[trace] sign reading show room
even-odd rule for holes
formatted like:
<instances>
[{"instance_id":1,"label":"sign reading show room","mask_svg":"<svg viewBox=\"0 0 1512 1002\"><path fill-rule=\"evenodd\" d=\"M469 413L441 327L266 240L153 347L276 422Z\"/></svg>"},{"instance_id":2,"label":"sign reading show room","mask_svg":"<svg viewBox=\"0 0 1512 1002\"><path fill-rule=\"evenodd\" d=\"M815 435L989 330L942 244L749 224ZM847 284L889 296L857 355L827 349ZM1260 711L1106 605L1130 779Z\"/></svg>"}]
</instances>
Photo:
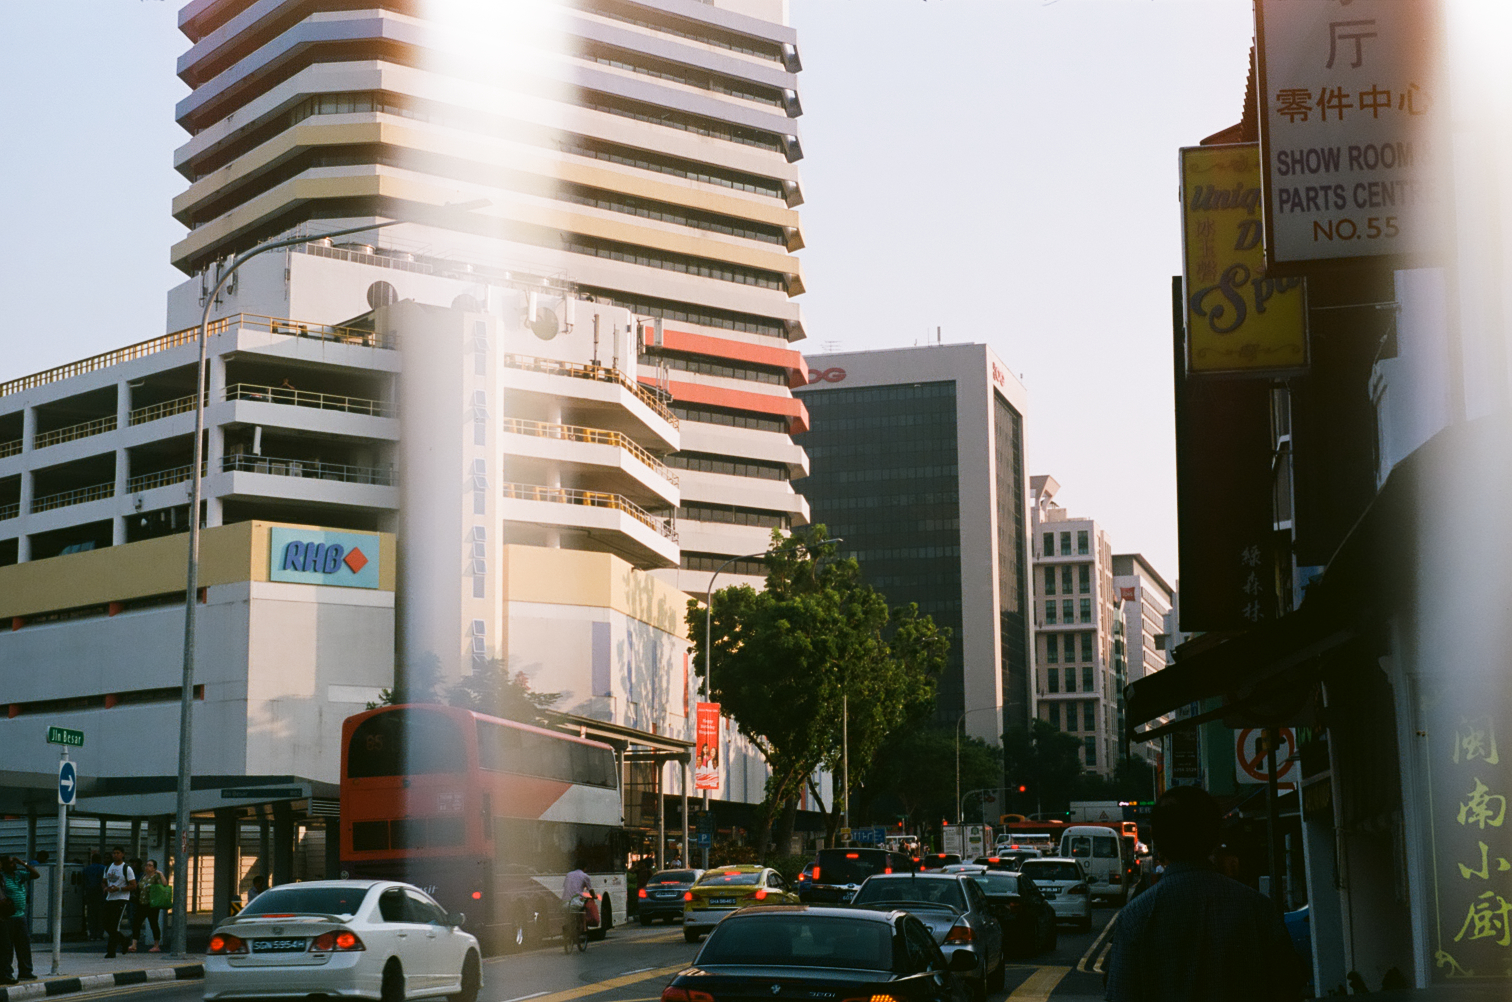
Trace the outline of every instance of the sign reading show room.
<instances>
[{"instance_id":1,"label":"sign reading show room","mask_svg":"<svg viewBox=\"0 0 1512 1002\"><path fill-rule=\"evenodd\" d=\"M379 587L380 555L378 534L288 527L272 527L270 531L270 581L374 589Z\"/></svg>"}]
</instances>

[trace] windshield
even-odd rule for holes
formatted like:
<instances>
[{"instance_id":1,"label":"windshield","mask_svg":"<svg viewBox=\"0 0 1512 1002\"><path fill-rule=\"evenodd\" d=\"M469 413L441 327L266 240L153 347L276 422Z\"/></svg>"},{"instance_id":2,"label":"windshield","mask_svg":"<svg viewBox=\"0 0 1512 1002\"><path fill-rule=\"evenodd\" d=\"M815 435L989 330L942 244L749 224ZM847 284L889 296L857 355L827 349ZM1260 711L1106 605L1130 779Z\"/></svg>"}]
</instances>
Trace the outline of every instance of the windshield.
<instances>
[{"instance_id":1,"label":"windshield","mask_svg":"<svg viewBox=\"0 0 1512 1002\"><path fill-rule=\"evenodd\" d=\"M881 874L887 867L887 855L881 852L829 850L821 850L817 856L815 880L820 883L837 885L860 884L874 874Z\"/></svg>"},{"instance_id":2,"label":"windshield","mask_svg":"<svg viewBox=\"0 0 1512 1002\"><path fill-rule=\"evenodd\" d=\"M839 917L821 917L792 912L791 914L739 916L725 920L718 925L695 961L699 966L723 965L825 967L887 971L892 968L892 927L885 922Z\"/></svg>"},{"instance_id":3,"label":"windshield","mask_svg":"<svg viewBox=\"0 0 1512 1002\"><path fill-rule=\"evenodd\" d=\"M697 881L697 886L721 886L754 885L760 882L761 872L725 871L716 871L711 873L707 873Z\"/></svg>"},{"instance_id":4,"label":"windshield","mask_svg":"<svg viewBox=\"0 0 1512 1002\"><path fill-rule=\"evenodd\" d=\"M249 917L257 915L298 915L307 914L350 915L356 913L370 888L360 886L346 887L325 887L293 885L270 889L260 894L238 913L238 917Z\"/></svg>"},{"instance_id":5,"label":"windshield","mask_svg":"<svg viewBox=\"0 0 1512 1002\"><path fill-rule=\"evenodd\" d=\"M903 875L870 878L858 891L852 903L858 905L869 903L896 902L928 904L947 906L957 911L964 911L966 906L963 893L955 879L933 879Z\"/></svg>"},{"instance_id":6,"label":"windshield","mask_svg":"<svg viewBox=\"0 0 1512 1002\"><path fill-rule=\"evenodd\" d=\"M648 884L662 884L693 883L697 877L695 871L687 870L678 870L674 871L664 871L656 874L649 879Z\"/></svg>"},{"instance_id":7,"label":"windshield","mask_svg":"<svg viewBox=\"0 0 1512 1002\"><path fill-rule=\"evenodd\" d=\"M1082 875L1075 863L1067 862L1039 861L1026 861L1022 868L1022 874L1036 881L1079 881Z\"/></svg>"},{"instance_id":8,"label":"windshield","mask_svg":"<svg viewBox=\"0 0 1512 1002\"><path fill-rule=\"evenodd\" d=\"M1018 879L1016 875L994 872L989 872L976 875L973 878L985 893L992 895L1018 894Z\"/></svg>"}]
</instances>

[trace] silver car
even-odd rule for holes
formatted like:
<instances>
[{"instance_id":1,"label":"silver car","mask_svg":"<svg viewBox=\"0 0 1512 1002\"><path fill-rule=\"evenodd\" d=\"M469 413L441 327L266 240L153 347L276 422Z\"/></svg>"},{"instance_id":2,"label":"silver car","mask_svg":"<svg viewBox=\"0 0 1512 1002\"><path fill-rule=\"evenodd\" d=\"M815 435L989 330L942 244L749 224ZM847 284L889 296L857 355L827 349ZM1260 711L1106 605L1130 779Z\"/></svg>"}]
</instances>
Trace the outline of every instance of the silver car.
<instances>
[{"instance_id":1,"label":"silver car","mask_svg":"<svg viewBox=\"0 0 1512 1002\"><path fill-rule=\"evenodd\" d=\"M1005 970L1002 928L992 913L988 899L975 880L967 874L932 872L870 876L861 886L851 903L855 907L878 909L903 909L915 915L927 926L947 958L964 951L974 955L978 963L972 981L975 998L982 1000L989 991L1000 991L1004 986Z\"/></svg>"}]
</instances>

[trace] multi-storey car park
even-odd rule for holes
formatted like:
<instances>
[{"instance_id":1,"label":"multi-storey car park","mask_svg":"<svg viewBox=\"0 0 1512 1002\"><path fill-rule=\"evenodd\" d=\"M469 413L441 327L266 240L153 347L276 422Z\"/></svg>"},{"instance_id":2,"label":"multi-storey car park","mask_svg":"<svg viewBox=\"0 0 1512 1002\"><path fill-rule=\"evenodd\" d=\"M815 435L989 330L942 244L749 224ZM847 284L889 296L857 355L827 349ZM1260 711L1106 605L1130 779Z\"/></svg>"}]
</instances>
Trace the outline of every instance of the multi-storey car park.
<instances>
[{"instance_id":1,"label":"multi-storey car park","mask_svg":"<svg viewBox=\"0 0 1512 1002\"><path fill-rule=\"evenodd\" d=\"M279 829L271 859L276 879L294 824L334 810L338 723L393 682L396 627L403 659L434 664L447 682L495 657L564 698L556 708L608 727L666 736L626 766L626 823L654 829L658 787L675 806L681 777L654 753L676 754L698 693L687 660L683 607L728 557L764 550L771 530L807 520L807 505L789 486L808 466L791 437L808 419L790 389L802 384L799 249L795 40L775 0L494 4L379 2L357 12L334 0L194 0L179 17L191 45L178 70L194 89L177 110L191 138L175 156L190 185L173 208L190 229L171 257L190 278L168 295L169 334L0 386L0 617L0 664L37 669L7 672L0 745L16 771L46 773L52 757L27 729L41 716L92 735L80 761L89 805L102 814L145 816L170 811L175 747L140 736L174 734L195 397L195 323L228 258L271 237L310 234L311 242L252 259L211 303L201 573L195 808L259 811ZM757 759L732 732L720 799L759 802L765 778ZM289 570L288 547L316 542L361 550L369 569ZM396 624L397 566L406 555L415 581ZM334 246L319 232L400 221ZM90 763L88 749L126 748L131 755ZM222 796L227 791L284 794L272 803ZM734 564L720 583L759 572L759 565ZM465 214L436 208L483 199L487 206Z\"/></svg>"}]
</instances>

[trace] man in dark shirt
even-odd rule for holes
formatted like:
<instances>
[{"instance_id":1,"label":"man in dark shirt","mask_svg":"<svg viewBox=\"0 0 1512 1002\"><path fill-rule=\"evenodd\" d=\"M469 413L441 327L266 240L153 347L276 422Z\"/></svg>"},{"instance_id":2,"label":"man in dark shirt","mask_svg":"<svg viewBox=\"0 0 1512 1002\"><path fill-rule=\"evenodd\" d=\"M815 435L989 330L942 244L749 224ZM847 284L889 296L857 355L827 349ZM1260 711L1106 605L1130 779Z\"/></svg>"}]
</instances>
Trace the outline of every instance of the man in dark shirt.
<instances>
[{"instance_id":1,"label":"man in dark shirt","mask_svg":"<svg viewBox=\"0 0 1512 1002\"><path fill-rule=\"evenodd\" d=\"M1117 916L1109 959L1106 998L1110 1002L1201 1002L1238 1000L1264 1002L1299 999L1305 976L1275 903L1247 886L1217 873L1207 858L1219 843L1221 814L1215 799L1197 787L1177 787L1160 796L1153 813L1155 846L1168 862L1159 882L1133 900Z\"/></svg>"}]
</instances>

